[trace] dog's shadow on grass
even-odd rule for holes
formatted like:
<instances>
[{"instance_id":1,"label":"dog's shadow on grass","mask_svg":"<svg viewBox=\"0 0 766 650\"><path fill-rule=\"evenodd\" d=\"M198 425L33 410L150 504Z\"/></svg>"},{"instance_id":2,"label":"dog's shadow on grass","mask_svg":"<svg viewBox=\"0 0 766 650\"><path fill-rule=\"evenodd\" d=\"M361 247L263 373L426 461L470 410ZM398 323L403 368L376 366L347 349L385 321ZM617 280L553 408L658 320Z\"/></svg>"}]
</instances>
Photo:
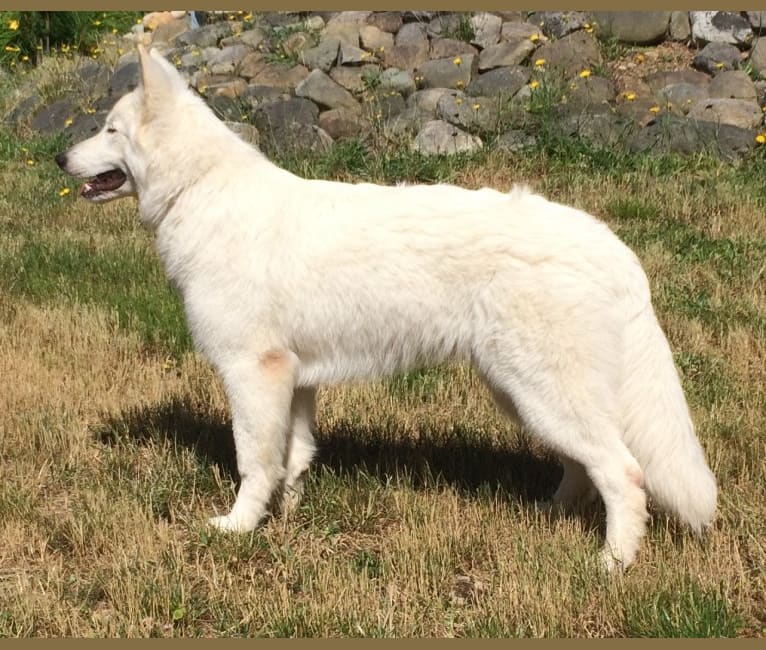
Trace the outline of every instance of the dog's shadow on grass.
<instances>
[{"instance_id":1,"label":"dog's shadow on grass","mask_svg":"<svg viewBox=\"0 0 766 650\"><path fill-rule=\"evenodd\" d=\"M562 474L561 466L552 458L540 456L524 446L513 449L493 443L478 431L428 432L416 440L393 435L383 427L358 426L349 421L341 421L330 427L319 429L316 434L318 450L313 467L322 466L341 476L350 476L361 471L385 483L393 477L404 477L415 489L430 489L435 482L450 485L466 496L488 490L501 498L533 501L549 499ZM185 398L176 398L159 404L135 408L104 421L95 433L104 444L135 441L142 442L166 440L191 450L203 461L218 466L223 476L236 481L238 477L231 423L227 415L196 404Z\"/></svg>"}]
</instances>

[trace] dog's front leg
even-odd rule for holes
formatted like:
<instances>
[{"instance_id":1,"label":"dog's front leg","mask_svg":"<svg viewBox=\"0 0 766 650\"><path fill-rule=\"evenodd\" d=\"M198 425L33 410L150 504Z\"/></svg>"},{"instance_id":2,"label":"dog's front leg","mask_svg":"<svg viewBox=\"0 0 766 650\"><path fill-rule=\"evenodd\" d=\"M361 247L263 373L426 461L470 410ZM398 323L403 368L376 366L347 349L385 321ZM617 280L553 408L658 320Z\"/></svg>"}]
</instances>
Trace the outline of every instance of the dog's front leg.
<instances>
[{"instance_id":1,"label":"dog's front leg","mask_svg":"<svg viewBox=\"0 0 766 650\"><path fill-rule=\"evenodd\" d=\"M255 360L238 360L220 368L231 408L238 469L240 477L240 486L234 506L228 515L212 518L209 523L221 529L243 532L256 528L264 517L273 494L285 477L285 456L297 358L290 351L274 350L259 354Z\"/></svg>"}]
</instances>

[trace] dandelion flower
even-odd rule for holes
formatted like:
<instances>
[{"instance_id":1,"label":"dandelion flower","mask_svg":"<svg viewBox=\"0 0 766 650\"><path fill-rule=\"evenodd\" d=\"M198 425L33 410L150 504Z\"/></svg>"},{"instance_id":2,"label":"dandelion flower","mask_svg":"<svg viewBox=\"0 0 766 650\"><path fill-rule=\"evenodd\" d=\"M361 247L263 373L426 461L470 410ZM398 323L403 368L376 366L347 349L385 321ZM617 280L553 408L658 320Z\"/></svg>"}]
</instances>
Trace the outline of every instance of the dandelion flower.
<instances>
[{"instance_id":1,"label":"dandelion flower","mask_svg":"<svg viewBox=\"0 0 766 650\"><path fill-rule=\"evenodd\" d=\"M481 104L477 103L474 103L472 106L472 108L476 111L477 111L481 108Z\"/></svg>"},{"instance_id":2,"label":"dandelion flower","mask_svg":"<svg viewBox=\"0 0 766 650\"><path fill-rule=\"evenodd\" d=\"M537 67L542 67L545 65L546 61L544 58L540 58L536 60L535 59L534 66Z\"/></svg>"},{"instance_id":3,"label":"dandelion flower","mask_svg":"<svg viewBox=\"0 0 766 650\"><path fill-rule=\"evenodd\" d=\"M457 98L456 97L455 102L457 105L461 105L463 100L461 99L463 98Z\"/></svg>"},{"instance_id":4,"label":"dandelion flower","mask_svg":"<svg viewBox=\"0 0 766 650\"><path fill-rule=\"evenodd\" d=\"M651 113L656 114L660 112L660 107L656 105L653 106L649 108L649 110Z\"/></svg>"},{"instance_id":5,"label":"dandelion flower","mask_svg":"<svg viewBox=\"0 0 766 650\"><path fill-rule=\"evenodd\" d=\"M580 78L586 78L590 77L592 73L591 72L590 70L585 69L580 72L579 75Z\"/></svg>"},{"instance_id":6,"label":"dandelion flower","mask_svg":"<svg viewBox=\"0 0 766 650\"><path fill-rule=\"evenodd\" d=\"M715 64L715 68L720 70L721 69L723 68L725 64L722 62L716 62Z\"/></svg>"},{"instance_id":7,"label":"dandelion flower","mask_svg":"<svg viewBox=\"0 0 766 650\"><path fill-rule=\"evenodd\" d=\"M632 91L627 91L623 93L623 97L628 101L634 101L636 98L636 93Z\"/></svg>"},{"instance_id":8,"label":"dandelion flower","mask_svg":"<svg viewBox=\"0 0 766 650\"><path fill-rule=\"evenodd\" d=\"M766 142L766 134L764 133L759 133L759 134L755 136L755 140L760 144L765 144Z\"/></svg>"},{"instance_id":9,"label":"dandelion flower","mask_svg":"<svg viewBox=\"0 0 766 650\"><path fill-rule=\"evenodd\" d=\"M533 42L536 42L540 40L540 35L537 33L533 33L535 34L530 35L529 40Z\"/></svg>"},{"instance_id":10,"label":"dandelion flower","mask_svg":"<svg viewBox=\"0 0 766 650\"><path fill-rule=\"evenodd\" d=\"M36 162L32 159L28 159L25 161L28 166L33 166L35 163Z\"/></svg>"},{"instance_id":11,"label":"dandelion flower","mask_svg":"<svg viewBox=\"0 0 766 650\"><path fill-rule=\"evenodd\" d=\"M70 116L68 119L67 117L64 123L65 127L68 127L72 125L73 121L73 120Z\"/></svg>"},{"instance_id":12,"label":"dandelion flower","mask_svg":"<svg viewBox=\"0 0 766 650\"><path fill-rule=\"evenodd\" d=\"M537 80L533 80L528 84L529 88L533 90L539 87L540 86L540 82Z\"/></svg>"},{"instance_id":13,"label":"dandelion flower","mask_svg":"<svg viewBox=\"0 0 766 650\"><path fill-rule=\"evenodd\" d=\"M635 58L636 62L640 63L644 62L645 58L646 57L642 54L640 53L635 56Z\"/></svg>"},{"instance_id":14,"label":"dandelion flower","mask_svg":"<svg viewBox=\"0 0 766 650\"><path fill-rule=\"evenodd\" d=\"M455 57L453 60L454 65L459 66L461 65L462 61L461 57Z\"/></svg>"},{"instance_id":15,"label":"dandelion flower","mask_svg":"<svg viewBox=\"0 0 766 650\"><path fill-rule=\"evenodd\" d=\"M6 52L9 52L16 53L20 51L20 47L8 45L4 48Z\"/></svg>"},{"instance_id":16,"label":"dandelion flower","mask_svg":"<svg viewBox=\"0 0 766 650\"><path fill-rule=\"evenodd\" d=\"M69 194L71 190L69 188L65 187L58 192L58 193L60 197L63 197Z\"/></svg>"},{"instance_id":17,"label":"dandelion flower","mask_svg":"<svg viewBox=\"0 0 766 650\"><path fill-rule=\"evenodd\" d=\"M8 28L13 31L14 31L18 30L19 26L19 21L15 19L13 19L8 22Z\"/></svg>"}]
</instances>

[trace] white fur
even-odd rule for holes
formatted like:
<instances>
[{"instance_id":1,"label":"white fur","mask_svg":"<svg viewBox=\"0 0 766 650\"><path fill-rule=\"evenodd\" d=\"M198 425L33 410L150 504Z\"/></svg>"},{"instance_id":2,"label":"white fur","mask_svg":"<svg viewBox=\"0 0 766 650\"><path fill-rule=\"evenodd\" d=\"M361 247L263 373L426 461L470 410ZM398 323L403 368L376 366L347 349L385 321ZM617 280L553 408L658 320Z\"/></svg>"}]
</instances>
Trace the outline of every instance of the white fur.
<instances>
[{"instance_id":1,"label":"white fur","mask_svg":"<svg viewBox=\"0 0 766 650\"><path fill-rule=\"evenodd\" d=\"M471 361L501 405L562 458L565 474L553 500L567 507L598 492L606 504L607 526L604 562L626 566L633 560L645 528L647 492L697 530L713 520L717 487L695 435L670 351L652 308L648 283L637 258L606 226L584 212L553 203L520 187L506 194L486 188L475 192L449 185L387 187L301 179L281 169L229 131L185 85L178 74L159 54L141 51L142 84L113 108L103 132L67 151L65 170L83 177L117 166L128 174L128 183L113 195L137 193L142 221L155 231L157 247L168 274L182 295L194 342L221 374L231 406L241 486L231 513L212 521L222 529L249 530L259 525L280 486L291 499L299 493L299 479L315 453L311 429L315 385L378 376L450 359Z\"/></svg>"}]
</instances>

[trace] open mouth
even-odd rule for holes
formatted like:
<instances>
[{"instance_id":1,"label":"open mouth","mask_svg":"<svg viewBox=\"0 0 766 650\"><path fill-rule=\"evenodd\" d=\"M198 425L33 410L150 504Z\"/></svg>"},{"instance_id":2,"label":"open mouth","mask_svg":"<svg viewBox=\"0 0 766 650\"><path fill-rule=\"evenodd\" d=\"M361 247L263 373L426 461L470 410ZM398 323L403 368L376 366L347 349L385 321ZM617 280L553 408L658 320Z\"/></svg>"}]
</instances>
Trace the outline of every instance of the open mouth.
<instances>
[{"instance_id":1,"label":"open mouth","mask_svg":"<svg viewBox=\"0 0 766 650\"><path fill-rule=\"evenodd\" d=\"M97 197L101 194L113 191L117 189L123 185L127 179L126 174L117 168L109 171L99 174L84 184L81 189L81 195L87 199L92 199Z\"/></svg>"}]
</instances>

